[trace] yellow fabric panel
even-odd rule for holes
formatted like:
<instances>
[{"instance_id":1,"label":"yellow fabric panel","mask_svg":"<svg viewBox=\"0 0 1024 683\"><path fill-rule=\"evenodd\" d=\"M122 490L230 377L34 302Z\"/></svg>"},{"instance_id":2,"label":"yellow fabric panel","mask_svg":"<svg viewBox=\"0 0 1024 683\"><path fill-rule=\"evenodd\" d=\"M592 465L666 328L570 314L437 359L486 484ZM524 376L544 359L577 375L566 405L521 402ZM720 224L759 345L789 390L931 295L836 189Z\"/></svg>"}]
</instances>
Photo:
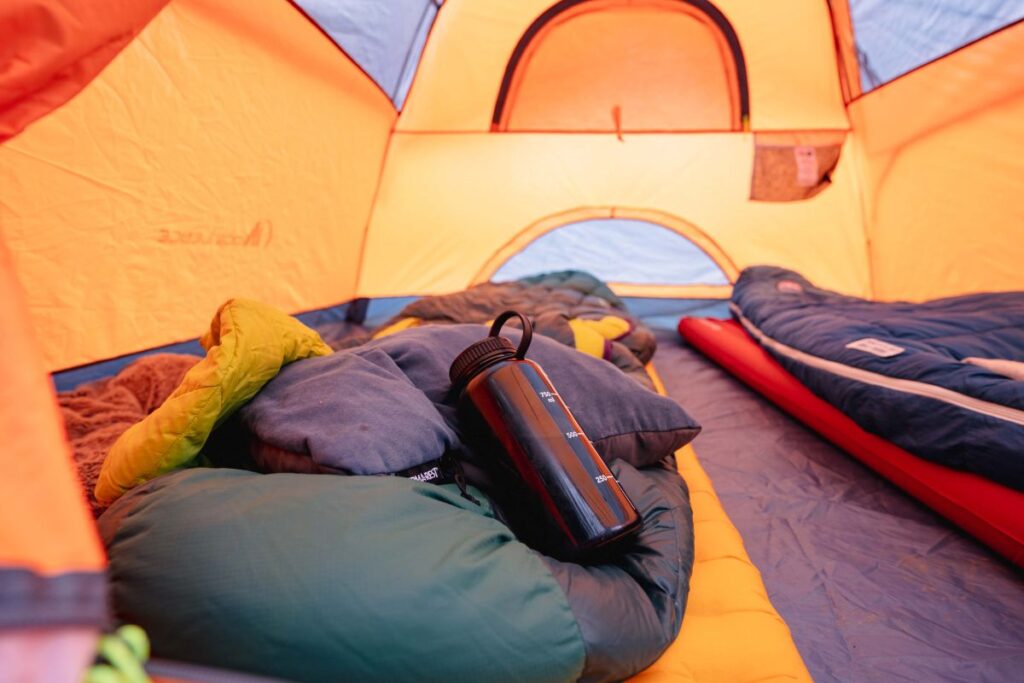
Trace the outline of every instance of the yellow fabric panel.
<instances>
[{"instance_id":1,"label":"yellow fabric panel","mask_svg":"<svg viewBox=\"0 0 1024 683\"><path fill-rule=\"evenodd\" d=\"M560 219L573 220L579 215L667 215L676 222L665 225L688 236L677 223L688 223L731 261L727 263L712 254L730 277L744 266L763 263L793 267L820 285L857 295L868 294L868 274L859 191L847 141L830 185L810 200L782 203L749 201L754 148L753 134L737 133L690 135L626 135L624 141L600 134L394 134L369 234L359 286L360 295L368 297L453 292L472 284L504 248L538 223L552 229Z\"/></svg>"},{"instance_id":2,"label":"yellow fabric panel","mask_svg":"<svg viewBox=\"0 0 1024 683\"><path fill-rule=\"evenodd\" d=\"M1024 289L1024 203L1024 64L1019 51L1024 41L1024 24L1015 25L883 86L853 103L850 109L863 168L874 297L919 300L982 291Z\"/></svg>"},{"instance_id":3,"label":"yellow fabric panel","mask_svg":"<svg viewBox=\"0 0 1024 683\"><path fill-rule=\"evenodd\" d=\"M612 282L607 284L614 293L621 297L681 298L686 299L713 299L726 300L731 297L732 287L728 285L650 285Z\"/></svg>"},{"instance_id":4,"label":"yellow fabric panel","mask_svg":"<svg viewBox=\"0 0 1024 683\"><path fill-rule=\"evenodd\" d=\"M746 57L750 87L751 129L756 130L845 129L849 126L842 96L830 12L827 2L808 2L804 0L774 0L770 2L752 2L748 0L713 0L714 4L726 15L734 27Z\"/></svg>"},{"instance_id":5,"label":"yellow fabric panel","mask_svg":"<svg viewBox=\"0 0 1024 683\"><path fill-rule=\"evenodd\" d=\"M568 323L574 334L574 344L576 349L589 355L599 358L604 358L605 341L618 339L630 331L630 325L628 321L620 317L614 316L605 316L600 319L588 319L576 318L570 319Z\"/></svg>"},{"instance_id":6,"label":"yellow fabric panel","mask_svg":"<svg viewBox=\"0 0 1024 683\"><path fill-rule=\"evenodd\" d=\"M235 296L257 298L292 312L324 307L353 297L361 243L395 111L385 96L297 8L282 0L173 0L101 75L70 102L0 148L0 230L11 247L18 277L26 286L28 304L48 369L70 366L192 337L218 303Z\"/></svg>"},{"instance_id":7,"label":"yellow fabric panel","mask_svg":"<svg viewBox=\"0 0 1024 683\"><path fill-rule=\"evenodd\" d=\"M172 470L189 465L197 456L214 428L250 399L287 364L305 358L328 355L332 352L317 333L294 318L260 302L239 299L226 302L217 310L209 329L200 340L207 353L206 357L190 369L180 384L161 406L123 433L112 446L102 466L95 490L97 501L110 503L132 487Z\"/></svg>"},{"instance_id":8,"label":"yellow fabric panel","mask_svg":"<svg viewBox=\"0 0 1024 683\"><path fill-rule=\"evenodd\" d=\"M828 3L799 0L777 0L773 2L753 2L749 0L716 0L715 4L733 26L741 44L749 72L751 124L754 129L844 128L848 126L841 94ZM447 0L440 12L423 55L410 94L398 124L399 131L488 131L498 92L509 58L520 38L535 19L553 4L551 0L494 0L482 11L478 0Z\"/></svg>"},{"instance_id":9,"label":"yellow fabric panel","mask_svg":"<svg viewBox=\"0 0 1024 683\"><path fill-rule=\"evenodd\" d=\"M1017 98L908 145L889 162L884 179L875 196L874 219L871 230L874 293L877 298L921 300L975 292L1024 289L1024 109L1024 91Z\"/></svg>"},{"instance_id":10,"label":"yellow fabric panel","mask_svg":"<svg viewBox=\"0 0 1024 683\"><path fill-rule=\"evenodd\" d=\"M0 240L0 434L4 435L0 449L0 569L23 568L42 574L54 574L73 571L101 571L105 564L104 555L78 484L51 384L42 364L36 340L31 330L21 291L16 282L5 245Z\"/></svg>"},{"instance_id":11,"label":"yellow fabric panel","mask_svg":"<svg viewBox=\"0 0 1024 683\"><path fill-rule=\"evenodd\" d=\"M382 338L404 330L419 326L421 322L419 318L413 317L407 317L401 319L390 325L377 331L373 335L374 339Z\"/></svg>"}]
</instances>

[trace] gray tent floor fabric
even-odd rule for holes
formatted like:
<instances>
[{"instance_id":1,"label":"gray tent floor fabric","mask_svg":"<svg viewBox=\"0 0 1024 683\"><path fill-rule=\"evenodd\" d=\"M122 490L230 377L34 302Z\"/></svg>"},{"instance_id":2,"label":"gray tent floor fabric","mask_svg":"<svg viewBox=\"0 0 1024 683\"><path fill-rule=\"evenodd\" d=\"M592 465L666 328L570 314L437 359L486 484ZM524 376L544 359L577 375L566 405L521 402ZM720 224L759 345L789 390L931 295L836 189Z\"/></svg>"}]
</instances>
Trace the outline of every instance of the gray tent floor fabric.
<instances>
[{"instance_id":1,"label":"gray tent floor fabric","mask_svg":"<svg viewBox=\"0 0 1024 683\"><path fill-rule=\"evenodd\" d=\"M659 331L655 366L669 391L705 428L693 445L727 512L742 535L748 553L761 572L771 600L792 631L797 646L815 681L1020 681L1024 672L1024 574L838 449L823 440L679 340L675 332Z\"/></svg>"}]
</instances>

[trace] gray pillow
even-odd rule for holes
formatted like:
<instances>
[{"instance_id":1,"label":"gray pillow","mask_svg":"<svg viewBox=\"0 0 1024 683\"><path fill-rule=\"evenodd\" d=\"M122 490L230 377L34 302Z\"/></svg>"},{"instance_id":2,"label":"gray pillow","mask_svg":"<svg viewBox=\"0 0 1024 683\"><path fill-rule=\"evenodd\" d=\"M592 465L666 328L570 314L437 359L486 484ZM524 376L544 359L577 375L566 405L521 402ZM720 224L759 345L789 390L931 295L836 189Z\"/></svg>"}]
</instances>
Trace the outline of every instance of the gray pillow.
<instances>
[{"instance_id":1,"label":"gray pillow","mask_svg":"<svg viewBox=\"0 0 1024 683\"><path fill-rule=\"evenodd\" d=\"M661 396L631 379L611 363L585 354L544 336L535 334L527 356L541 366L594 446L608 463L619 458L636 467L645 467L659 462L690 441L700 432L700 425L673 399ZM463 349L486 336L489 328L479 325L451 325L413 328L373 342L353 352L362 353L379 348L389 355L416 386L425 393L448 423L458 430L460 423L457 407L458 398L451 389L448 373L449 365ZM520 331L506 328L501 334L518 344Z\"/></svg>"},{"instance_id":2,"label":"gray pillow","mask_svg":"<svg viewBox=\"0 0 1024 683\"><path fill-rule=\"evenodd\" d=\"M417 389L390 357L381 348L370 348L359 354L346 352L296 362L287 366L248 404L239 411L239 420L254 438L251 450L254 461L262 471L372 475L394 473L438 459L456 446L456 435L423 392Z\"/></svg>"}]
</instances>

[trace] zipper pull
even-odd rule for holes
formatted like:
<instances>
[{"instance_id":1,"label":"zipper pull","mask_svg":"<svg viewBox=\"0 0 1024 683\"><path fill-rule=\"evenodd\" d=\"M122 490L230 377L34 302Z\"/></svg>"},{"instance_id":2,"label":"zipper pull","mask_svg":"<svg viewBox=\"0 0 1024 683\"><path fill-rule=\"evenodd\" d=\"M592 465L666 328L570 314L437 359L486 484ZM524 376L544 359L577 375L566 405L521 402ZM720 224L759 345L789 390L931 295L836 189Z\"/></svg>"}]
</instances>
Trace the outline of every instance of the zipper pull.
<instances>
[{"instance_id":1,"label":"zipper pull","mask_svg":"<svg viewBox=\"0 0 1024 683\"><path fill-rule=\"evenodd\" d=\"M463 498L478 506L482 505L479 500L469 493L463 469L460 461L447 452L442 458L442 462L448 475L452 476Z\"/></svg>"}]
</instances>

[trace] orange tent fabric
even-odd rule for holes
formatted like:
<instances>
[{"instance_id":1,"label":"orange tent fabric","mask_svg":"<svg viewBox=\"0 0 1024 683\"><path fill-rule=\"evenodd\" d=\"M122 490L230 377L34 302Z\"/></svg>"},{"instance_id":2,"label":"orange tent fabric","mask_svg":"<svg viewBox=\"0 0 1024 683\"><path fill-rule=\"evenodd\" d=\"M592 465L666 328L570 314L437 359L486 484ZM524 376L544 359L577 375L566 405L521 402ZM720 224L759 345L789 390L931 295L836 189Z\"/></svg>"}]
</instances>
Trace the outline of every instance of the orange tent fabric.
<instances>
[{"instance_id":1,"label":"orange tent fabric","mask_svg":"<svg viewBox=\"0 0 1024 683\"><path fill-rule=\"evenodd\" d=\"M46 378L18 285L14 282L6 249L0 244L0 365L0 432L5 436L0 452L0 603L0 661L5 680L19 681L40 680L47 671L57 680L76 680L91 659L98 631L106 622L105 558L74 473L56 402Z\"/></svg>"},{"instance_id":2,"label":"orange tent fabric","mask_svg":"<svg viewBox=\"0 0 1024 683\"><path fill-rule=\"evenodd\" d=\"M83 88L122 50L165 4L168 0L145 0L141 2L118 0L101 4L84 0L7 0L0 8L0 64L4 67L0 72L0 143L20 132L29 124L69 100Z\"/></svg>"}]
</instances>

